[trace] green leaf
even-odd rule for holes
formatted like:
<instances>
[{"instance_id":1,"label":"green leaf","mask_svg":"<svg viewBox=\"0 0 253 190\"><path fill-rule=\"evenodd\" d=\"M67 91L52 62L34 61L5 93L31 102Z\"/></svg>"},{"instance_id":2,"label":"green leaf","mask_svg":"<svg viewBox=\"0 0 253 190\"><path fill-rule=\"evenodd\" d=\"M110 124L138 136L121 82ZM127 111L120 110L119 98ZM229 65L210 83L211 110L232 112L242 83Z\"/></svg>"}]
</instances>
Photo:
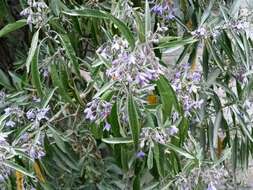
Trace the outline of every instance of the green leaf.
<instances>
[{"instance_id":1,"label":"green leaf","mask_svg":"<svg viewBox=\"0 0 253 190\"><path fill-rule=\"evenodd\" d=\"M48 93L46 98L44 102L43 100L43 108L46 108L54 94L55 90L56 92L57 87L56 87Z\"/></svg>"},{"instance_id":2,"label":"green leaf","mask_svg":"<svg viewBox=\"0 0 253 190\"><path fill-rule=\"evenodd\" d=\"M156 85L157 83L158 90L161 97L162 105L163 112L165 117L164 119L165 119L171 115L172 107L174 106L178 111L179 109L179 107L176 96L173 89L170 85L168 80L164 77L162 75L158 81L157 79Z\"/></svg>"},{"instance_id":3,"label":"green leaf","mask_svg":"<svg viewBox=\"0 0 253 190\"><path fill-rule=\"evenodd\" d=\"M202 26L208 18L210 15L212 10L211 10L213 6L214 2L214 0L210 0L208 8L205 10L203 14L200 22L200 26Z\"/></svg>"},{"instance_id":4,"label":"green leaf","mask_svg":"<svg viewBox=\"0 0 253 190\"><path fill-rule=\"evenodd\" d=\"M133 139L130 137L116 137L112 138L103 138L102 141L109 144L126 144L133 143Z\"/></svg>"},{"instance_id":5,"label":"green leaf","mask_svg":"<svg viewBox=\"0 0 253 190\"><path fill-rule=\"evenodd\" d=\"M7 25L0 30L0 38L10 33L11 32L15 31L20 28L24 27L27 23L25 19L21 19L23 20L19 20L13 23L11 23Z\"/></svg>"},{"instance_id":6,"label":"green leaf","mask_svg":"<svg viewBox=\"0 0 253 190\"><path fill-rule=\"evenodd\" d=\"M223 71L224 71L223 67L221 66L223 65L219 55L217 53L214 48L211 44L209 40L206 40L206 44L208 49L211 53L212 55L214 60L219 68Z\"/></svg>"},{"instance_id":7,"label":"green leaf","mask_svg":"<svg viewBox=\"0 0 253 190\"><path fill-rule=\"evenodd\" d=\"M132 134L132 136L134 143L136 151L138 149L139 141L140 126L139 119L136 106L134 100L133 101L133 96L130 94L128 97L128 112L129 124Z\"/></svg>"},{"instance_id":8,"label":"green leaf","mask_svg":"<svg viewBox=\"0 0 253 190\"><path fill-rule=\"evenodd\" d=\"M67 90L62 82L62 80L59 75L58 73L58 69L56 63L52 63L51 66L51 76L54 86L58 87L58 90L63 99L67 102L72 103L72 101L67 91Z\"/></svg>"},{"instance_id":9,"label":"green leaf","mask_svg":"<svg viewBox=\"0 0 253 190\"><path fill-rule=\"evenodd\" d=\"M148 38L151 31L151 24L152 24L151 20L151 16L150 12L151 13L149 5L149 1L147 0L146 0L145 5L145 31L146 41L147 39Z\"/></svg>"},{"instance_id":10,"label":"green leaf","mask_svg":"<svg viewBox=\"0 0 253 190\"><path fill-rule=\"evenodd\" d=\"M35 177L32 172L27 171L26 169L19 165L15 163L10 161L5 161L7 162L3 162L4 165L13 169L22 173L27 176L34 178L35 178Z\"/></svg>"},{"instance_id":11,"label":"green leaf","mask_svg":"<svg viewBox=\"0 0 253 190\"><path fill-rule=\"evenodd\" d=\"M1 85L6 88L10 90L13 90L13 88L9 79L7 75L0 69L0 85Z\"/></svg>"},{"instance_id":12,"label":"green leaf","mask_svg":"<svg viewBox=\"0 0 253 190\"><path fill-rule=\"evenodd\" d=\"M139 12L135 11L134 12L134 13L136 24L138 31L137 33L139 38L140 42L144 43L145 41L145 27L142 19Z\"/></svg>"},{"instance_id":13,"label":"green leaf","mask_svg":"<svg viewBox=\"0 0 253 190\"><path fill-rule=\"evenodd\" d=\"M42 97L43 97L43 93L42 86L40 78L40 74L38 66L38 65L39 49L36 50L38 51L36 51L34 56L33 57L31 65L31 66L32 82L34 86L37 90L39 96Z\"/></svg>"},{"instance_id":14,"label":"green leaf","mask_svg":"<svg viewBox=\"0 0 253 190\"><path fill-rule=\"evenodd\" d=\"M76 74L79 76L80 76L80 68L77 57L76 56L75 51L72 45L68 36L69 35L60 35L61 40L63 44L62 44L71 63L72 64Z\"/></svg>"},{"instance_id":15,"label":"green leaf","mask_svg":"<svg viewBox=\"0 0 253 190\"><path fill-rule=\"evenodd\" d=\"M6 2L4 1L0 1L0 19L1 19L6 16L8 15L7 7L6 6Z\"/></svg>"},{"instance_id":16,"label":"green leaf","mask_svg":"<svg viewBox=\"0 0 253 190\"><path fill-rule=\"evenodd\" d=\"M49 127L50 130L52 134L54 139L55 139L55 142L57 145L61 150L62 151L65 153L68 153L65 143L61 136L56 130L51 127Z\"/></svg>"},{"instance_id":17,"label":"green leaf","mask_svg":"<svg viewBox=\"0 0 253 190\"><path fill-rule=\"evenodd\" d=\"M150 146L148 155L147 162L148 169L152 169L153 167L153 152L151 146Z\"/></svg>"},{"instance_id":18,"label":"green leaf","mask_svg":"<svg viewBox=\"0 0 253 190\"><path fill-rule=\"evenodd\" d=\"M118 28L120 31L125 37L128 41L131 47L134 48L135 44L135 41L133 36L129 28L121 21L109 13L105 12L105 11L93 9L89 9L85 8L86 9L78 10L71 10L63 11L63 13L72 16L82 16L92 18L98 18L111 20Z\"/></svg>"},{"instance_id":19,"label":"green leaf","mask_svg":"<svg viewBox=\"0 0 253 190\"><path fill-rule=\"evenodd\" d=\"M237 157L238 145L238 141L237 132L234 139L233 138L232 153L232 165L234 174L235 174L237 166L237 159L238 155Z\"/></svg>"},{"instance_id":20,"label":"green leaf","mask_svg":"<svg viewBox=\"0 0 253 190\"><path fill-rule=\"evenodd\" d=\"M191 154L180 148L172 144L169 143L165 145L165 146L181 155L189 159L193 159L192 160L196 158Z\"/></svg>"},{"instance_id":21,"label":"green leaf","mask_svg":"<svg viewBox=\"0 0 253 190\"><path fill-rule=\"evenodd\" d=\"M166 50L169 49L179 48L184 46L188 44L191 44L198 41L199 40L192 38L194 37L189 37L191 38L179 39L166 42L165 43L163 38L162 38L158 40L162 41L159 46L154 49L159 49L166 48Z\"/></svg>"},{"instance_id":22,"label":"green leaf","mask_svg":"<svg viewBox=\"0 0 253 190\"><path fill-rule=\"evenodd\" d=\"M154 155L153 153L155 160L155 161L159 175L162 176L164 176L164 171L163 162L161 160L161 155L162 157L160 149L159 144L155 143L154 144Z\"/></svg>"},{"instance_id":23,"label":"green leaf","mask_svg":"<svg viewBox=\"0 0 253 190\"><path fill-rule=\"evenodd\" d=\"M27 72L28 74L30 70L30 65L32 61L36 51L38 43L39 37L39 30L37 30L33 36L31 44L28 55L26 62L26 66Z\"/></svg>"},{"instance_id":24,"label":"green leaf","mask_svg":"<svg viewBox=\"0 0 253 190\"><path fill-rule=\"evenodd\" d=\"M117 105L117 102L115 102L112 107L111 112L111 113L108 118L108 121L112 127L112 132L113 136L120 137L118 136L122 136L120 134L120 127L121 127L119 123L120 123L119 121Z\"/></svg>"},{"instance_id":25,"label":"green leaf","mask_svg":"<svg viewBox=\"0 0 253 190\"><path fill-rule=\"evenodd\" d=\"M214 148L217 148L218 131L219 128L221 124L222 120L222 113L223 112L219 111L216 116L214 124L213 135L213 144Z\"/></svg>"},{"instance_id":26,"label":"green leaf","mask_svg":"<svg viewBox=\"0 0 253 190\"><path fill-rule=\"evenodd\" d=\"M95 99L99 97L101 96L99 95L101 95L110 89L116 82L114 81L110 81L112 82L107 83L100 89L98 91L93 97Z\"/></svg>"},{"instance_id":27,"label":"green leaf","mask_svg":"<svg viewBox=\"0 0 253 190\"><path fill-rule=\"evenodd\" d=\"M141 190L140 177L140 175L136 175L133 180L133 190Z\"/></svg>"}]
</instances>

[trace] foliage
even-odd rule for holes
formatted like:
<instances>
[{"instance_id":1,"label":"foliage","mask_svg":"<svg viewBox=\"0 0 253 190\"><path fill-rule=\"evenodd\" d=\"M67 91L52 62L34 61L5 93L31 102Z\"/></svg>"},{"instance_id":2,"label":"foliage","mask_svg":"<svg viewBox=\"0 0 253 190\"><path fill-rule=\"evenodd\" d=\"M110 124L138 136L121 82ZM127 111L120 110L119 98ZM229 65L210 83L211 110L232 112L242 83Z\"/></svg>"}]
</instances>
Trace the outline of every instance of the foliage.
<instances>
[{"instance_id":1,"label":"foliage","mask_svg":"<svg viewBox=\"0 0 253 190\"><path fill-rule=\"evenodd\" d=\"M15 7L21 15L13 15L13 5L9 5L3 0L0 4L0 38L5 40L15 61L8 71L0 69L0 189L135 189L198 189L235 188L238 182L236 178L238 170L247 170L253 149L252 112L252 58L253 38L249 29L252 23L252 14L250 7L242 8L243 2L235 0L229 3L225 1L191 1L179 0L171 1L161 0L151 1L129 0L95 1L57 0L53 1L31 0L19 0ZM169 57L175 52L180 52L173 64Z\"/></svg>"}]
</instances>

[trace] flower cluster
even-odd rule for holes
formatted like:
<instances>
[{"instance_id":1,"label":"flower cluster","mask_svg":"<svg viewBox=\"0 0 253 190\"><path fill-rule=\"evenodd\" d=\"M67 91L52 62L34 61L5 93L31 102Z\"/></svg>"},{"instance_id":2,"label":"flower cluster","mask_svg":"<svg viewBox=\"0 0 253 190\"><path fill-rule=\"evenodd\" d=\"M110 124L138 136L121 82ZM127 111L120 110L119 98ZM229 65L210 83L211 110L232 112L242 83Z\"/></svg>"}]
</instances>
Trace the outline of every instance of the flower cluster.
<instances>
[{"instance_id":1,"label":"flower cluster","mask_svg":"<svg viewBox=\"0 0 253 190\"><path fill-rule=\"evenodd\" d=\"M18 107L9 107L5 109L4 110L6 115L11 116L16 115L14 116L21 117L23 116L23 111Z\"/></svg>"},{"instance_id":2,"label":"flower cluster","mask_svg":"<svg viewBox=\"0 0 253 190\"><path fill-rule=\"evenodd\" d=\"M190 173L180 173L178 176L176 182L175 180L175 185L181 189L191 190L195 189L198 184L202 183L206 185L207 185L207 190L216 190L217 185L221 185L225 184L228 176L228 172L222 167L218 168L203 167L205 168L197 168L193 169Z\"/></svg>"},{"instance_id":3,"label":"flower cluster","mask_svg":"<svg viewBox=\"0 0 253 190\"><path fill-rule=\"evenodd\" d=\"M117 4L117 6L113 9L112 10L112 15L113 15L117 18L123 21L130 23L134 22L133 21L132 16L133 18L133 3L131 1L127 0L120 0Z\"/></svg>"},{"instance_id":4,"label":"flower cluster","mask_svg":"<svg viewBox=\"0 0 253 190\"><path fill-rule=\"evenodd\" d=\"M86 119L87 119L93 122L93 121L97 121L95 122L98 123L106 120L106 118L110 115L112 107L112 105L111 103L104 100L98 99L93 99L92 101L87 104L85 109L84 112ZM110 128L108 123L106 121L106 124L105 129L108 130Z\"/></svg>"},{"instance_id":5,"label":"flower cluster","mask_svg":"<svg viewBox=\"0 0 253 190\"><path fill-rule=\"evenodd\" d=\"M98 52L103 58L107 60L107 62L112 62L106 72L107 76L114 80L124 84L124 86L141 88L150 84L151 81L158 79L159 75L163 73L163 69L159 63L159 59L155 55L152 49L149 44L143 44L139 45L132 51L130 50L128 42L118 37L114 37L113 41L109 45L104 48L99 48Z\"/></svg>"},{"instance_id":6,"label":"flower cluster","mask_svg":"<svg viewBox=\"0 0 253 190\"><path fill-rule=\"evenodd\" d=\"M199 27L199 28L191 32L191 35L197 38L205 38L209 37L210 34L209 33L206 29L205 27Z\"/></svg>"},{"instance_id":7,"label":"flower cluster","mask_svg":"<svg viewBox=\"0 0 253 190\"><path fill-rule=\"evenodd\" d=\"M42 120L45 120L46 121L50 119L47 117L47 115L50 109L48 106L47 108L38 109L40 108L33 109L33 108L27 111L26 114L27 119L34 122L35 124L39 124Z\"/></svg>"},{"instance_id":8,"label":"flower cluster","mask_svg":"<svg viewBox=\"0 0 253 190\"><path fill-rule=\"evenodd\" d=\"M28 17L27 18L27 23L29 24L33 24L37 26L41 25L46 18L47 16L47 11L48 7L45 2L41 0L37 1L33 0L28 0L27 3L29 7L25 8L20 14L22 16Z\"/></svg>"},{"instance_id":9,"label":"flower cluster","mask_svg":"<svg viewBox=\"0 0 253 190\"><path fill-rule=\"evenodd\" d=\"M236 21L232 21L222 24L224 25L218 25L211 28L206 27L202 26L191 32L191 35L195 37L195 38L204 39L212 36L215 41L216 39L223 30L232 30L236 32L245 31L249 26L249 22L244 20L234 20Z\"/></svg>"},{"instance_id":10,"label":"flower cluster","mask_svg":"<svg viewBox=\"0 0 253 190\"><path fill-rule=\"evenodd\" d=\"M167 0L163 0L162 2L157 3L152 7L151 11L155 13L161 17L167 20L170 20L175 18L175 10L172 3L171 5Z\"/></svg>"},{"instance_id":11,"label":"flower cluster","mask_svg":"<svg viewBox=\"0 0 253 190\"><path fill-rule=\"evenodd\" d=\"M192 68L187 64L183 64L182 66L176 69L177 70L171 80L171 83L173 88L176 92L178 94L178 98L183 102L183 107L186 115L190 115L190 113L193 109L197 109L201 108L203 101L202 99L196 99L199 97L194 97L190 95L194 93L197 94L199 88L200 88L199 84L201 80L202 77L200 69Z\"/></svg>"},{"instance_id":12,"label":"flower cluster","mask_svg":"<svg viewBox=\"0 0 253 190\"><path fill-rule=\"evenodd\" d=\"M40 135L38 139L36 138L32 138L31 131L30 131L23 134L22 135L19 140L18 143L21 147L25 153L26 153L31 157L29 158L35 159L39 159L46 155L46 154L43 147L43 143L44 135Z\"/></svg>"},{"instance_id":13,"label":"flower cluster","mask_svg":"<svg viewBox=\"0 0 253 190\"><path fill-rule=\"evenodd\" d=\"M165 128L158 127L154 128L142 128L142 130L140 136L140 147L143 148L146 146L144 145L152 145L153 142L156 142L161 144L165 144L169 142L171 137L177 134L179 129L176 126L172 125L171 127Z\"/></svg>"},{"instance_id":14,"label":"flower cluster","mask_svg":"<svg viewBox=\"0 0 253 190\"><path fill-rule=\"evenodd\" d=\"M6 161L6 157L7 151L6 151L9 145L9 144L6 139L7 138L7 134L3 133L0 133L0 147L1 145L0 152L0 183L6 179L9 175L10 173L10 169L6 167L3 163Z\"/></svg>"},{"instance_id":15,"label":"flower cluster","mask_svg":"<svg viewBox=\"0 0 253 190\"><path fill-rule=\"evenodd\" d=\"M25 133L21 136L20 140L19 144L20 144L22 149L33 159L39 159L45 156L45 152L43 146L43 139L44 135L40 136L38 140L34 141L29 134L30 133Z\"/></svg>"},{"instance_id":16,"label":"flower cluster","mask_svg":"<svg viewBox=\"0 0 253 190\"><path fill-rule=\"evenodd\" d=\"M6 121L5 126L8 127L14 127L16 124L16 122L19 122L21 117L22 117L24 113L23 112L19 107L9 107L4 109L5 115L7 115L9 119L10 120Z\"/></svg>"}]
</instances>

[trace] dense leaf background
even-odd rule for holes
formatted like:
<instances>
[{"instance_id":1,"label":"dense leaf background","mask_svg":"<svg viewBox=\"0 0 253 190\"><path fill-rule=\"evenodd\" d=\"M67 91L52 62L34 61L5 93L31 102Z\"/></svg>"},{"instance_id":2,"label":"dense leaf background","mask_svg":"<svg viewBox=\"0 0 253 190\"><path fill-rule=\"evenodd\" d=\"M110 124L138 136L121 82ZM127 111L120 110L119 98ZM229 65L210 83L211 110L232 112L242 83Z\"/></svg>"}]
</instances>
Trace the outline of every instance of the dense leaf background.
<instances>
[{"instance_id":1,"label":"dense leaf background","mask_svg":"<svg viewBox=\"0 0 253 190\"><path fill-rule=\"evenodd\" d=\"M97 0L0 0L0 189L40 189L44 190L59 189L136 189L194 189L198 190L233 189L240 188L243 181L239 174L247 171L253 152L253 136L252 61L253 37L252 32L253 4L251 0L210 1L198 0L113 0L109 1Z\"/></svg>"}]
</instances>

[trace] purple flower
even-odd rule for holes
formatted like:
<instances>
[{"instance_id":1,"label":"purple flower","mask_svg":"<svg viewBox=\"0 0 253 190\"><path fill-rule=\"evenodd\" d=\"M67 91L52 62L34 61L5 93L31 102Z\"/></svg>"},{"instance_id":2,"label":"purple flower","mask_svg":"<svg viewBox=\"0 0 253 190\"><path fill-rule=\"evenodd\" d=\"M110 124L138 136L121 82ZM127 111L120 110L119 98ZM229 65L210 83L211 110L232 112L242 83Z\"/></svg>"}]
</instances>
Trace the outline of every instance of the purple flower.
<instances>
[{"instance_id":1,"label":"purple flower","mask_svg":"<svg viewBox=\"0 0 253 190\"><path fill-rule=\"evenodd\" d=\"M101 104L102 109L101 107L102 111L101 110L100 114L102 118L106 118L111 112L112 106L112 104L108 102L106 102L104 103Z\"/></svg>"},{"instance_id":2,"label":"purple flower","mask_svg":"<svg viewBox=\"0 0 253 190\"><path fill-rule=\"evenodd\" d=\"M190 69L190 67L189 63L186 63L182 64L182 67L184 71L186 71Z\"/></svg>"},{"instance_id":3,"label":"purple flower","mask_svg":"<svg viewBox=\"0 0 253 190\"><path fill-rule=\"evenodd\" d=\"M147 76L145 73L138 73L135 80L137 81L135 82L141 86L143 86L148 83Z\"/></svg>"},{"instance_id":4,"label":"purple flower","mask_svg":"<svg viewBox=\"0 0 253 190\"><path fill-rule=\"evenodd\" d=\"M42 119L47 120L50 119L46 116L48 112L50 109L51 108L43 108L41 109L37 109L36 119L39 121L44 120Z\"/></svg>"},{"instance_id":5,"label":"purple flower","mask_svg":"<svg viewBox=\"0 0 253 190\"><path fill-rule=\"evenodd\" d=\"M4 182L5 178L1 173L0 176L0 183Z\"/></svg>"},{"instance_id":6,"label":"purple flower","mask_svg":"<svg viewBox=\"0 0 253 190\"><path fill-rule=\"evenodd\" d=\"M208 186L207 190L216 190L216 188L213 184L212 182L208 184Z\"/></svg>"},{"instance_id":7,"label":"purple flower","mask_svg":"<svg viewBox=\"0 0 253 190\"><path fill-rule=\"evenodd\" d=\"M111 112L112 106L112 104L103 100L97 99L93 99L92 101L88 103L84 111L85 117L87 119L93 122L93 121L100 122L105 120Z\"/></svg>"},{"instance_id":8,"label":"purple flower","mask_svg":"<svg viewBox=\"0 0 253 190\"><path fill-rule=\"evenodd\" d=\"M84 112L86 115L86 119L90 119L88 120L93 121L95 120L95 116L94 116L93 112L90 107L89 107L85 109Z\"/></svg>"},{"instance_id":9,"label":"purple flower","mask_svg":"<svg viewBox=\"0 0 253 190\"><path fill-rule=\"evenodd\" d=\"M166 1L162 1L164 2L157 4L151 8L151 11L163 18L169 20L174 19L175 17L175 10L172 5L168 5L170 4Z\"/></svg>"},{"instance_id":10,"label":"purple flower","mask_svg":"<svg viewBox=\"0 0 253 190\"><path fill-rule=\"evenodd\" d=\"M23 114L22 110L21 110L17 107L9 107L5 109L4 108L5 114L10 115L16 115L17 117L21 117Z\"/></svg>"},{"instance_id":11,"label":"purple flower","mask_svg":"<svg viewBox=\"0 0 253 190\"><path fill-rule=\"evenodd\" d=\"M107 45L110 49L111 54L109 57L105 57L100 54L100 58L101 57L105 58L102 61L105 59L112 63L106 71L106 76L117 82L125 84L127 86L133 86L136 88L140 88L144 86L149 85L152 80L156 80L159 76L159 75L164 73L163 67L159 63L159 59L155 55L152 48L149 44L141 44L137 46L134 50L129 49L128 46L124 45L124 40L116 36L115 36L112 42ZM99 48L98 52L102 52ZM103 49L107 49L104 46Z\"/></svg>"},{"instance_id":12,"label":"purple flower","mask_svg":"<svg viewBox=\"0 0 253 190\"><path fill-rule=\"evenodd\" d=\"M6 144L6 136L2 134L0 134L0 145L2 145Z\"/></svg>"},{"instance_id":13,"label":"purple flower","mask_svg":"<svg viewBox=\"0 0 253 190\"><path fill-rule=\"evenodd\" d=\"M207 30L205 29L207 28L201 27L191 32L191 36L192 35L195 37L200 38L204 38L208 37L209 34Z\"/></svg>"},{"instance_id":14,"label":"purple flower","mask_svg":"<svg viewBox=\"0 0 253 190\"><path fill-rule=\"evenodd\" d=\"M198 72L194 72L192 75L192 80L195 82L199 82L201 79L201 74Z\"/></svg>"},{"instance_id":15,"label":"purple flower","mask_svg":"<svg viewBox=\"0 0 253 190\"><path fill-rule=\"evenodd\" d=\"M6 122L5 125L5 126L10 127L14 127L16 123L11 120L10 120Z\"/></svg>"},{"instance_id":16,"label":"purple flower","mask_svg":"<svg viewBox=\"0 0 253 190\"><path fill-rule=\"evenodd\" d=\"M26 114L27 119L32 121L36 118L35 111L34 109L31 109L27 111Z\"/></svg>"},{"instance_id":17,"label":"purple flower","mask_svg":"<svg viewBox=\"0 0 253 190\"><path fill-rule=\"evenodd\" d=\"M21 135L20 138L21 141L25 142L29 140L29 134L27 133L25 133Z\"/></svg>"},{"instance_id":18,"label":"purple flower","mask_svg":"<svg viewBox=\"0 0 253 190\"><path fill-rule=\"evenodd\" d=\"M110 131L111 127L111 125L107 122L105 122L105 126L104 126L103 130Z\"/></svg>"},{"instance_id":19,"label":"purple flower","mask_svg":"<svg viewBox=\"0 0 253 190\"><path fill-rule=\"evenodd\" d=\"M32 12L31 8L25 8L24 10L20 12L20 15L23 16L27 16L32 13Z\"/></svg>"},{"instance_id":20,"label":"purple flower","mask_svg":"<svg viewBox=\"0 0 253 190\"><path fill-rule=\"evenodd\" d=\"M39 159L45 156L45 153L43 149L41 149L43 148L37 145L33 145L32 147L31 145L29 152L29 156L34 159Z\"/></svg>"},{"instance_id":21,"label":"purple flower","mask_svg":"<svg viewBox=\"0 0 253 190\"><path fill-rule=\"evenodd\" d=\"M176 72L174 76L175 76L175 79L180 79L181 75L181 72L179 71L177 72Z\"/></svg>"},{"instance_id":22,"label":"purple flower","mask_svg":"<svg viewBox=\"0 0 253 190\"><path fill-rule=\"evenodd\" d=\"M170 136L171 134L172 136L178 133L179 129L174 125L172 125L169 129Z\"/></svg>"},{"instance_id":23,"label":"purple flower","mask_svg":"<svg viewBox=\"0 0 253 190\"><path fill-rule=\"evenodd\" d=\"M145 157L145 153L143 151L139 151L136 155L137 158L144 158Z\"/></svg>"}]
</instances>

